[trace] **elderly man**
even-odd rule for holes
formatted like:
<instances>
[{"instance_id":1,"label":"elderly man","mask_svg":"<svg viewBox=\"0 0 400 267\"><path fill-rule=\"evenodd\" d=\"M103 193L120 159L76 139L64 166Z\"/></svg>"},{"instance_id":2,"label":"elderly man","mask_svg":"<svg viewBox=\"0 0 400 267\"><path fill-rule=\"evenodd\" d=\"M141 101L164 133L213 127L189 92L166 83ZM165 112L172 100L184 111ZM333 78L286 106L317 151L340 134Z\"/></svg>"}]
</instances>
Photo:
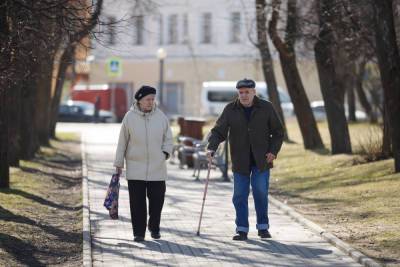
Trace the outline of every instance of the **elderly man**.
<instances>
[{"instance_id":1,"label":"elderly man","mask_svg":"<svg viewBox=\"0 0 400 267\"><path fill-rule=\"evenodd\" d=\"M258 235L262 238L270 238L269 228L268 207L268 195L270 168L280 149L283 141L284 134L281 122L272 104L268 101L259 99L256 95L255 82L249 79L244 79L237 82L238 98L226 106L217 121L211 132L208 147L208 157L211 158L221 142L225 141L229 135L229 140L234 178L234 191L232 200L236 211L236 234L232 240L247 240L247 235L249 230L248 213L248 200L250 185L251 183L257 218L257 223Z\"/></svg>"}]
</instances>

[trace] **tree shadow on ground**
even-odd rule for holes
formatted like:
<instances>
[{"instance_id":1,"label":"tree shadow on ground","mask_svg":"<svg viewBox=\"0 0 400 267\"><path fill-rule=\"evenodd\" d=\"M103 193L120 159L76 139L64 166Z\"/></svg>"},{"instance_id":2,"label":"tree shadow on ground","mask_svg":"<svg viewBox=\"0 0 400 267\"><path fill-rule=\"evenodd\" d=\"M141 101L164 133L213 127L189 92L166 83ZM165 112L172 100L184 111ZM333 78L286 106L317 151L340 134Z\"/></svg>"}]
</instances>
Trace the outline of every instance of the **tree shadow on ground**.
<instances>
[{"instance_id":1,"label":"tree shadow on ground","mask_svg":"<svg viewBox=\"0 0 400 267\"><path fill-rule=\"evenodd\" d=\"M119 259L123 259L124 263L126 263L128 258L129 259L136 261L140 261L138 262L146 264L149 266L161 266L166 267L171 265L167 263L162 263L152 259L151 257L147 258L141 257L126 250L122 250L121 248L129 248L131 249L135 247L131 244L127 243L118 243L118 248L116 244L111 244L104 242L103 242L98 239L93 239L92 242L92 250L100 250L103 254L107 253L108 254L115 255L119 256L113 264L117 264L118 260Z\"/></svg>"},{"instance_id":2,"label":"tree shadow on ground","mask_svg":"<svg viewBox=\"0 0 400 267\"><path fill-rule=\"evenodd\" d=\"M4 207L0 206L0 220L4 221L8 221L12 222L25 224L38 227L47 233L57 237L57 238L63 242L74 243L80 243L81 241L81 233L75 233L67 232L61 229L57 228L53 226L42 224L41 222L37 222L27 217L15 214L8 210L3 208Z\"/></svg>"},{"instance_id":3,"label":"tree shadow on ground","mask_svg":"<svg viewBox=\"0 0 400 267\"><path fill-rule=\"evenodd\" d=\"M19 239L13 236L8 235L0 232L0 248L4 249L8 253L12 255L14 259L22 265L31 266L46 266L38 260L34 255L35 252L38 252L38 249L30 244ZM0 213L1 215L1 210Z\"/></svg>"},{"instance_id":4,"label":"tree shadow on ground","mask_svg":"<svg viewBox=\"0 0 400 267\"><path fill-rule=\"evenodd\" d=\"M289 199L298 199L306 201L306 203L315 203L316 199L315 198L303 196L299 193L290 192L282 191L275 189L270 189L270 194L275 197L280 196L278 197L283 197ZM339 202L347 204L351 202L342 199L330 198L322 198L322 197L317 199L317 202L321 204L332 204L332 205ZM297 192L302 192L298 190L297 190Z\"/></svg>"},{"instance_id":5,"label":"tree shadow on ground","mask_svg":"<svg viewBox=\"0 0 400 267\"><path fill-rule=\"evenodd\" d=\"M289 254L299 256L303 258L320 258L320 256L325 255L331 254L334 252L331 250L323 249L319 248L315 248L308 246L297 244L286 244L273 240L269 239L261 240L262 241L249 239L246 242L255 246L259 247L267 252L270 252L284 254Z\"/></svg>"},{"instance_id":6,"label":"tree shadow on ground","mask_svg":"<svg viewBox=\"0 0 400 267\"><path fill-rule=\"evenodd\" d=\"M246 247L235 250L220 250L221 244L216 244L214 248L208 244L198 242L196 246L183 244L173 241L160 239L160 240L146 240L140 243L130 242L126 239L112 238L103 238L106 240L114 240L109 243L98 240L94 240L95 246L101 247L102 250L112 254L122 255L125 247L135 256L131 256L132 259L145 263L164 266L163 264L150 258L143 258L135 254L135 249L141 250L148 250L154 253L177 255L195 258L203 260L205 265L213 262L228 263L242 263L248 265L262 265L266 264L266 260L272 259L253 258L249 259L246 252L257 251L267 253L274 258L282 260L286 255L290 256L284 263L280 264L276 263L276 266L299 266L305 264L304 259L320 258L321 255L333 254L331 250L312 248L308 246L296 245L289 245L275 241L268 241L268 242L249 240L242 244L251 244L251 247ZM123 240L129 242L118 242L114 242ZM296 256L294 259L292 256ZM308 252L303 251L308 250ZM167 264L166 266L171 266Z\"/></svg>"},{"instance_id":7,"label":"tree shadow on ground","mask_svg":"<svg viewBox=\"0 0 400 267\"><path fill-rule=\"evenodd\" d=\"M291 144L297 144L297 142L292 139L288 138L287 140L284 140L284 143Z\"/></svg>"},{"instance_id":8,"label":"tree shadow on ground","mask_svg":"<svg viewBox=\"0 0 400 267\"><path fill-rule=\"evenodd\" d=\"M17 189L13 189L11 188L9 189L1 190L2 193L7 194L18 195L36 202L42 205L48 206L59 209L70 211L77 211L81 209L82 209L82 205L74 207L71 207L58 204L48 200L36 195ZM1 210L1 205L0 208Z\"/></svg>"},{"instance_id":9,"label":"tree shadow on ground","mask_svg":"<svg viewBox=\"0 0 400 267\"><path fill-rule=\"evenodd\" d=\"M21 170L25 172L35 174L39 174L49 176L59 181L65 185L67 187L73 187L81 183L81 179L76 178L49 172L33 168L27 167L20 167Z\"/></svg>"},{"instance_id":10,"label":"tree shadow on ground","mask_svg":"<svg viewBox=\"0 0 400 267\"><path fill-rule=\"evenodd\" d=\"M67 160L52 160L38 159L34 159L33 161L50 168L54 168L61 169L67 171L73 171L80 167L82 162L81 159L74 159L66 161Z\"/></svg>"},{"instance_id":11,"label":"tree shadow on ground","mask_svg":"<svg viewBox=\"0 0 400 267\"><path fill-rule=\"evenodd\" d=\"M56 136L57 137L53 137L52 139L59 142L66 143L80 144L79 145L81 144L81 139L79 136L79 140L70 139L66 140L59 138Z\"/></svg>"},{"instance_id":12,"label":"tree shadow on ground","mask_svg":"<svg viewBox=\"0 0 400 267\"><path fill-rule=\"evenodd\" d=\"M146 240L140 244L145 245L145 249L158 252L170 254L191 255L195 255L199 256L204 257L211 254L211 249L204 247L196 247L188 245L182 244L167 240L160 239L158 240ZM133 248L142 248L136 243L118 243L118 246L122 247Z\"/></svg>"},{"instance_id":13,"label":"tree shadow on ground","mask_svg":"<svg viewBox=\"0 0 400 267\"><path fill-rule=\"evenodd\" d=\"M327 148L323 147L325 148L318 148L310 150L310 151L320 155L330 155L331 151Z\"/></svg>"},{"instance_id":14,"label":"tree shadow on ground","mask_svg":"<svg viewBox=\"0 0 400 267\"><path fill-rule=\"evenodd\" d=\"M96 222L109 221L113 221L115 220L111 219L109 214L107 210L104 207L104 213L102 213L92 210L90 210L91 220L91 222ZM124 222L131 223L131 218L129 217L123 216L119 214L118 219L118 221Z\"/></svg>"},{"instance_id":15,"label":"tree shadow on ground","mask_svg":"<svg viewBox=\"0 0 400 267\"><path fill-rule=\"evenodd\" d=\"M332 254L332 250L322 249L304 245L290 244L286 244L275 240L267 239L253 240L255 239L248 239L245 243L253 245L253 248L245 248L248 250L256 251L256 250L268 253L285 254L295 255L304 258L318 258L323 255ZM198 237L198 243L205 245L207 244L201 240L207 241L208 240L220 244L226 244L226 241L222 240L217 236L215 236L208 234L202 234L201 237ZM162 227L161 230L170 232L175 234L181 237L191 238L194 236L194 232L183 230ZM232 244L236 244L234 240ZM231 257L234 257L233 253Z\"/></svg>"}]
</instances>

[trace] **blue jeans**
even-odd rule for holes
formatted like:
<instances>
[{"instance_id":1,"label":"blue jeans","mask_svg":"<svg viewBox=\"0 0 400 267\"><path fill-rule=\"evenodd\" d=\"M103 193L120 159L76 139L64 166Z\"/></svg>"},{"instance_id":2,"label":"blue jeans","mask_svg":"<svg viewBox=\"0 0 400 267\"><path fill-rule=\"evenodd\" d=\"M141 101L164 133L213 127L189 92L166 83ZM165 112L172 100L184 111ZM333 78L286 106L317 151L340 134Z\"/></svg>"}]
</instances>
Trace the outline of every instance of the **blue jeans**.
<instances>
[{"instance_id":1,"label":"blue jeans","mask_svg":"<svg viewBox=\"0 0 400 267\"><path fill-rule=\"evenodd\" d=\"M232 200L236 211L236 231L249 232L248 211L248 200L250 185L251 184L253 195L257 218L257 224L256 226L258 230L262 230L269 229L268 206L268 199L269 179L270 173L269 169L265 171L261 172L256 167L252 167L250 176L243 175L238 173L234 173L234 192Z\"/></svg>"}]
</instances>

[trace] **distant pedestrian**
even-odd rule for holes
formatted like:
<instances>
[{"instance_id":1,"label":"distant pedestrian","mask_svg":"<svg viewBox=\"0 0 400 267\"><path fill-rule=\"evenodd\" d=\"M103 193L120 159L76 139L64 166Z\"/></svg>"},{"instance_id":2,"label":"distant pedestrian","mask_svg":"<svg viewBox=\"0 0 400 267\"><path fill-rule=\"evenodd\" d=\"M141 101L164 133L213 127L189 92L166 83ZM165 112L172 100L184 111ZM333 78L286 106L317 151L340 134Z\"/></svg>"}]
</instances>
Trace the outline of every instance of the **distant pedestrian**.
<instances>
[{"instance_id":1,"label":"distant pedestrian","mask_svg":"<svg viewBox=\"0 0 400 267\"><path fill-rule=\"evenodd\" d=\"M100 110L101 100L100 96L96 96L94 106L94 121L95 123L99 122L99 114Z\"/></svg>"},{"instance_id":2,"label":"distant pedestrian","mask_svg":"<svg viewBox=\"0 0 400 267\"><path fill-rule=\"evenodd\" d=\"M262 238L270 238L269 228L268 207L268 195L270 168L280 149L282 144L284 135L282 125L278 116L271 103L267 101L259 99L256 95L255 87L256 85L253 80L245 79L238 81L236 87L238 90L238 98L226 106L217 121L215 126L211 131L208 147L208 158L212 157L220 143L224 141L229 137L229 141L231 152L232 166L234 177L234 190L232 199L236 212L236 229L237 235L233 236L233 240L247 240L247 234L249 230L248 213L248 200L250 185L251 183L257 218L257 223L258 235Z\"/></svg>"},{"instance_id":3,"label":"distant pedestrian","mask_svg":"<svg viewBox=\"0 0 400 267\"><path fill-rule=\"evenodd\" d=\"M167 172L166 161L172 153L173 144L172 133L169 124L169 120L161 110L156 107L155 102L156 89L149 86L142 86L135 94L136 100L131 108L126 114L122 122L118 143L114 165L116 168L117 173L121 173L124 166L124 158L126 161L126 177L128 182L131 216L134 237L134 241L139 242L144 240L145 236L147 221L147 211L146 194L149 201L149 213L148 228L153 238L158 239L161 237L160 232L160 220L165 197Z\"/></svg>"}]
</instances>

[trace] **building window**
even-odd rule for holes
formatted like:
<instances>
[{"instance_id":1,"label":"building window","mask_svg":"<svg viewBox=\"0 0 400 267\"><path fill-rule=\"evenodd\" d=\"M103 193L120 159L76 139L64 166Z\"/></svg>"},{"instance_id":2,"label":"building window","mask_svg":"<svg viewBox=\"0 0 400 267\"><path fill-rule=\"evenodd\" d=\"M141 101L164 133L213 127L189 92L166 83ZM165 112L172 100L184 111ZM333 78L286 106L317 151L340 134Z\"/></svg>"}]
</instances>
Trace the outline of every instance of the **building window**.
<instances>
[{"instance_id":1,"label":"building window","mask_svg":"<svg viewBox=\"0 0 400 267\"><path fill-rule=\"evenodd\" d=\"M116 42L116 31L115 26L116 28L116 18L111 16L106 20L108 21L107 26L107 38L108 36L107 43L109 45L114 45Z\"/></svg>"},{"instance_id":2,"label":"building window","mask_svg":"<svg viewBox=\"0 0 400 267\"><path fill-rule=\"evenodd\" d=\"M176 44L178 41L178 36L177 25L178 27L177 15L175 14L168 16L168 43L171 44Z\"/></svg>"},{"instance_id":3,"label":"building window","mask_svg":"<svg viewBox=\"0 0 400 267\"><path fill-rule=\"evenodd\" d=\"M230 42L233 43L238 43L240 42L241 32L241 16L240 12L234 12L232 13L231 14L231 25L230 34L231 32L230 38Z\"/></svg>"},{"instance_id":4,"label":"building window","mask_svg":"<svg viewBox=\"0 0 400 267\"><path fill-rule=\"evenodd\" d=\"M143 45L144 43L144 17L142 16L138 16L134 18L134 44L137 45Z\"/></svg>"},{"instance_id":5,"label":"building window","mask_svg":"<svg viewBox=\"0 0 400 267\"><path fill-rule=\"evenodd\" d=\"M163 17L160 13L159 18L159 33L158 44L161 45L164 43L164 30L163 32L164 26Z\"/></svg>"},{"instance_id":6,"label":"building window","mask_svg":"<svg viewBox=\"0 0 400 267\"><path fill-rule=\"evenodd\" d=\"M207 44L211 43L212 39L212 14L210 13L203 13L202 15L202 19L201 28L202 26L201 33L201 43Z\"/></svg>"},{"instance_id":7,"label":"building window","mask_svg":"<svg viewBox=\"0 0 400 267\"><path fill-rule=\"evenodd\" d=\"M182 39L182 43L188 43L189 37L188 30L189 32L188 21L188 16L189 15L185 14L183 16L183 30Z\"/></svg>"}]
</instances>

